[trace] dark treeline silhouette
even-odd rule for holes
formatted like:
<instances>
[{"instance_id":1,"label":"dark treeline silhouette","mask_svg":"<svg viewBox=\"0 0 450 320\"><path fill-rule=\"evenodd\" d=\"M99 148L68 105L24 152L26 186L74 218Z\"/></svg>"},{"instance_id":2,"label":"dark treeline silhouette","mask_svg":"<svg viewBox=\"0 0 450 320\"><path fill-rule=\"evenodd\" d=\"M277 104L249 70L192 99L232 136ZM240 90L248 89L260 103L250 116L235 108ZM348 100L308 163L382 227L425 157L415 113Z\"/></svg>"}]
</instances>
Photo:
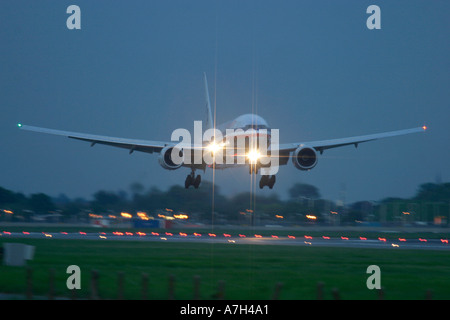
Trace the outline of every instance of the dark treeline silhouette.
<instances>
[{"instance_id":1,"label":"dark treeline silhouette","mask_svg":"<svg viewBox=\"0 0 450 320\"><path fill-rule=\"evenodd\" d=\"M156 216L160 212L186 213L192 221L206 223L229 223L245 225L267 224L296 225L321 223L333 225L373 223L399 223L403 224L432 223L447 226L450 216L450 183L425 183L420 185L415 195L409 199L387 198L377 202L361 201L344 206L344 203L322 199L318 188L308 184L296 183L289 190L289 199L282 201L276 193L266 196L253 194L249 192L240 193L230 197L224 196L217 185L205 180L198 189L187 189L177 185L171 186L166 192L154 187L147 189L140 183L132 183L128 191L109 191L101 190L94 193L91 200L81 199L71 199L62 194L54 198L42 193L31 194L29 196L0 187L0 221L32 221L39 217L50 217L47 221L55 220L65 222L88 222L89 214L104 215L128 212L135 216L137 211L143 211L152 216Z\"/></svg>"}]
</instances>

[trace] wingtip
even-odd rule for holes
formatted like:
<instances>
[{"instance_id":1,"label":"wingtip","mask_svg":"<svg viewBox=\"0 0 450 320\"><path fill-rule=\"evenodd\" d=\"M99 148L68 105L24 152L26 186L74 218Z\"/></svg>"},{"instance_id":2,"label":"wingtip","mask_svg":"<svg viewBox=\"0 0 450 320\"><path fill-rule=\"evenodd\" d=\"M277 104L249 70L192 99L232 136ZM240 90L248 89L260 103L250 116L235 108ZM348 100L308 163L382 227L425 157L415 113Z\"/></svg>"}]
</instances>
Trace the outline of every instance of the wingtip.
<instances>
[{"instance_id":1,"label":"wingtip","mask_svg":"<svg viewBox=\"0 0 450 320\"><path fill-rule=\"evenodd\" d=\"M17 127L20 128L23 126L22 123L17 123Z\"/></svg>"},{"instance_id":2,"label":"wingtip","mask_svg":"<svg viewBox=\"0 0 450 320\"><path fill-rule=\"evenodd\" d=\"M423 131L425 131L429 128L425 125L422 126Z\"/></svg>"}]
</instances>

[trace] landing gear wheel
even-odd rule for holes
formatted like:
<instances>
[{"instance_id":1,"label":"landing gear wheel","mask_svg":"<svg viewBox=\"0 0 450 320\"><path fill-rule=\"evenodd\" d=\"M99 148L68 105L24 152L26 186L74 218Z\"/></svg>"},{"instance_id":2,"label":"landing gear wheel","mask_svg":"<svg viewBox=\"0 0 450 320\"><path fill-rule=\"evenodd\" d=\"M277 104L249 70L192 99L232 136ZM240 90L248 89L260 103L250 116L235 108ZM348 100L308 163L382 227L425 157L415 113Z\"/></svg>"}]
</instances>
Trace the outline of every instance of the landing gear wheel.
<instances>
[{"instance_id":1,"label":"landing gear wheel","mask_svg":"<svg viewBox=\"0 0 450 320\"><path fill-rule=\"evenodd\" d=\"M192 185L196 189L198 188L201 182L201 176L199 175L196 176L195 174L195 170L192 170L191 174L187 175L185 182L185 188L187 189Z\"/></svg>"},{"instance_id":2,"label":"landing gear wheel","mask_svg":"<svg viewBox=\"0 0 450 320\"><path fill-rule=\"evenodd\" d=\"M276 181L276 176L274 175L272 175L268 180L267 186L268 185L270 189L272 189Z\"/></svg>"},{"instance_id":3,"label":"landing gear wheel","mask_svg":"<svg viewBox=\"0 0 450 320\"><path fill-rule=\"evenodd\" d=\"M201 175L197 175L194 181L193 180L193 185L196 190L199 186L201 182Z\"/></svg>"},{"instance_id":4,"label":"landing gear wheel","mask_svg":"<svg viewBox=\"0 0 450 320\"><path fill-rule=\"evenodd\" d=\"M185 187L187 190L192 183L193 179L192 175L187 175L185 182Z\"/></svg>"},{"instance_id":5,"label":"landing gear wheel","mask_svg":"<svg viewBox=\"0 0 450 320\"><path fill-rule=\"evenodd\" d=\"M260 180L259 185L260 189L263 189L264 186L268 186L271 190L272 189L276 181L276 179L275 175L267 176L269 175L262 175Z\"/></svg>"},{"instance_id":6,"label":"landing gear wheel","mask_svg":"<svg viewBox=\"0 0 450 320\"><path fill-rule=\"evenodd\" d=\"M269 176L265 175L261 176L261 178L259 184L259 188L262 189L263 189L263 187L267 185L269 178Z\"/></svg>"}]
</instances>

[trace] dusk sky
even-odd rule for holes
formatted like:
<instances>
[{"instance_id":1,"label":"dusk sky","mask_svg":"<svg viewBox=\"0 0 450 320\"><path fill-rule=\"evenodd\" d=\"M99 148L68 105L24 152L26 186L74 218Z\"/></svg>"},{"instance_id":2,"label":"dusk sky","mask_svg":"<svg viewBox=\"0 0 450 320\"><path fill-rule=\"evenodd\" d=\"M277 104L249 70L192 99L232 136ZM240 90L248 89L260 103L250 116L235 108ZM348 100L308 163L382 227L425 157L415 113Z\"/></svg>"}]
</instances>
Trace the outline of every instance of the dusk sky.
<instances>
[{"instance_id":1,"label":"dusk sky","mask_svg":"<svg viewBox=\"0 0 450 320\"><path fill-rule=\"evenodd\" d=\"M275 193L286 199L290 187L297 182L312 184L319 188L323 198L338 201L345 194L345 201L380 200L386 197L412 197L421 183L450 180L450 103L450 0L394 1L283 1L246 0L232 1L100 1L29 1L0 1L0 116L0 186L27 194L43 192L55 197L64 192L70 198L89 197L98 190L127 191L134 181L147 187L156 186L163 190L174 184L183 185L189 169L166 171L158 163L158 155L135 152L130 156L127 150L82 142L62 137L18 130L17 123L63 130L138 139L169 141L173 130L179 128L193 129L194 120L205 120L203 72L208 76L211 99L216 108L217 123L222 123L254 110L273 127L280 130L280 143L299 142L348 137L428 125L427 132L369 142L325 151L314 169L308 172L298 170L290 163L280 168L274 189L255 190L259 195ZM215 181L223 194L230 195L252 189L247 168L216 171ZM69 30L66 25L68 5L77 4L81 10L81 30ZM381 10L381 30L369 30L366 25L368 5L377 4ZM212 180L212 173L208 169L202 176L204 180Z\"/></svg>"}]
</instances>

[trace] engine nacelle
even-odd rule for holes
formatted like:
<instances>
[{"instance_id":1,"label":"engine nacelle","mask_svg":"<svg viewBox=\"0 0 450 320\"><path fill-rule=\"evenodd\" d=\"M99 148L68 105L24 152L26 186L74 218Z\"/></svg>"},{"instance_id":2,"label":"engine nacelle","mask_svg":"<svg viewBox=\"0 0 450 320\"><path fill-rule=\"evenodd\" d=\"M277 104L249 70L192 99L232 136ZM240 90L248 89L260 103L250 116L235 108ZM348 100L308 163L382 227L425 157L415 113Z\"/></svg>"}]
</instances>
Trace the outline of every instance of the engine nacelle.
<instances>
[{"instance_id":1,"label":"engine nacelle","mask_svg":"<svg viewBox=\"0 0 450 320\"><path fill-rule=\"evenodd\" d=\"M303 146L298 148L293 152L292 157L292 161L294 165L297 169L306 171L311 169L314 168L317 163L318 160L317 153L313 148L305 146Z\"/></svg>"},{"instance_id":2,"label":"engine nacelle","mask_svg":"<svg viewBox=\"0 0 450 320\"><path fill-rule=\"evenodd\" d=\"M172 151L175 147L166 147L162 149L158 158L159 164L165 169L170 170L174 170L179 168L183 165L183 161L176 161L172 159ZM183 151L179 149L179 155L183 160Z\"/></svg>"}]
</instances>

